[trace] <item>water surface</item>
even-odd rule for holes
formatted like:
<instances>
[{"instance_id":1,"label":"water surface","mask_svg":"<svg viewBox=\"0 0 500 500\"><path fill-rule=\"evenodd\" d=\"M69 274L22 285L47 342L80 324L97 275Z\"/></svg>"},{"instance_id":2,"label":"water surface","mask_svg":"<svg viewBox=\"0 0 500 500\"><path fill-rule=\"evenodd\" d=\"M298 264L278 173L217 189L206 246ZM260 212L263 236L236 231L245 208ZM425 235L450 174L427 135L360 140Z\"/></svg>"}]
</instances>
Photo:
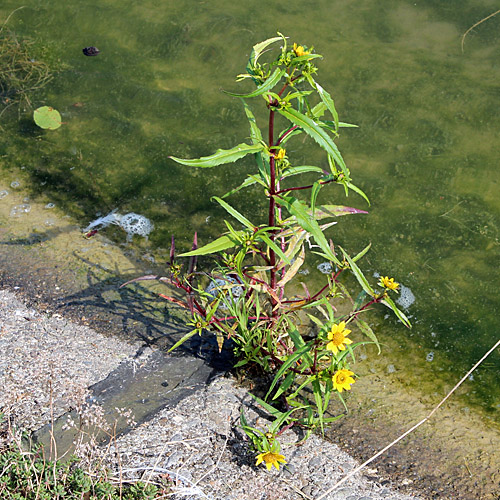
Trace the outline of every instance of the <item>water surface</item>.
<instances>
[{"instance_id":1,"label":"water surface","mask_svg":"<svg viewBox=\"0 0 500 500\"><path fill-rule=\"evenodd\" d=\"M498 151L500 76L499 16L488 20L468 35L463 53L459 41L468 27L497 9L493 1L375 1L325 1L293 5L257 1L252 5L220 0L213 2L141 2L108 0L75 5L59 0L27 0L8 23L17 34L34 37L47 56L63 67L49 86L33 96L33 106L52 105L61 112L65 123L58 131L42 131L32 124L30 110L3 114L0 159L4 183L19 181L34 198L42 195L85 226L98 215L114 210L144 214L156 224L150 239L152 249L166 248L173 233L180 248L187 247L195 229L204 243L223 230L223 212L209 200L242 180L252 164L246 161L212 170L190 170L173 163L167 156L195 157L248 140L248 128L238 101L223 94L219 89L240 90L233 77L243 71L252 45L281 31L294 41L314 46L323 56L318 81L334 95L341 119L360 125L343 133L339 145L358 185L367 193L372 202L369 216L341 220L330 235L354 254L371 241L372 248L363 265L368 274L390 275L411 289L417 300L407 311L415 325L410 332L391 319L382 324L384 310L371 316L381 339L389 345L383 355L405 373L414 386L444 394L498 338L500 301L498 291L500 260L499 239L500 217ZM464 402L480 407L492 421L500 421L499 356L497 352L475 373L465 389ZM299 141L289 147L289 157L298 164L313 162L327 166L314 148ZM264 206L251 190L232 202L258 221L265 213ZM341 189L324 190L322 201L345 203ZM0 12L3 19L19 5L15 0L3 0ZM84 57L82 47L95 45L102 51L98 57ZM363 199L350 195L348 204L367 209ZM124 237L115 227L107 233L118 241ZM256 110L259 121L266 115ZM15 218L1 223L16 224Z\"/></svg>"}]
</instances>

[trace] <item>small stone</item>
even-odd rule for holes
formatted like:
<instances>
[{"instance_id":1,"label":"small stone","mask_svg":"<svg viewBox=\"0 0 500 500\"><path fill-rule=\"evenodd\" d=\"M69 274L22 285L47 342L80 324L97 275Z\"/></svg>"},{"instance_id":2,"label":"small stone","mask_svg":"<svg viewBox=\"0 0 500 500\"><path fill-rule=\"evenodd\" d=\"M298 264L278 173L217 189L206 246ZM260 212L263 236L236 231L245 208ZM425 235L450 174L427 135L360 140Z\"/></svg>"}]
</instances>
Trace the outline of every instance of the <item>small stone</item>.
<instances>
[{"instance_id":1,"label":"small stone","mask_svg":"<svg viewBox=\"0 0 500 500\"><path fill-rule=\"evenodd\" d=\"M321 458L322 457L316 456L309 461L308 466L311 468L316 468L320 466L322 462Z\"/></svg>"}]
</instances>

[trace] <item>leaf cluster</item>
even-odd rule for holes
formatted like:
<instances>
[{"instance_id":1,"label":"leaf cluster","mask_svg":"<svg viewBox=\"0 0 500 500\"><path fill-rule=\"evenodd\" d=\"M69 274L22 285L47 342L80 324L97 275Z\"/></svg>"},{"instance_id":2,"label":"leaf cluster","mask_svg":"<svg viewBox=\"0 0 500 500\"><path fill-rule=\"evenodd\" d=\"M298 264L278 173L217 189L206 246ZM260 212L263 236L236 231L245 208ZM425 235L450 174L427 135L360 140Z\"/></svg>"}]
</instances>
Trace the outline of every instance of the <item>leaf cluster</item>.
<instances>
[{"instance_id":1,"label":"leaf cluster","mask_svg":"<svg viewBox=\"0 0 500 500\"><path fill-rule=\"evenodd\" d=\"M298 425L311 431L334 421L342 415L326 416L331 397L338 396L347 411L342 394L354 381L349 375L340 386L334 379L339 375L351 374L349 364L355 360L355 350L363 344L372 343L380 348L376 335L362 316L378 303L390 308L407 327L411 324L389 296L393 289L376 290L364 275L358 263L370 248L369 244L352 256L329 238L328 231L341 216L366 214L366 211L341 204L319 201L320 192L329 189L322 197L331 200L335 186L347 196L352 191L369 203L366 193L353 184L350 172L335 142L342 128L355 126L340 121L332 97L317 80L318 69L314 64L321 56L305 46L294 44L291 48L284 36L280 34L253 46L244 74L238 75L238 80L250 79L257 87L247 94L226 93L241 100L250 131L249 142L196 159L169 158L186 167L210 168L234 162L253 154L256 167L243 182L221 197L212 197L231 217L232 222L225 221L227 231L214 241L199 247L195 236L192 249L178 256L189 259L186 271L182 271L175 259L175 246L173 240L169 274L163 277L149 276L135 280L156 279L186 293L183 300L167 294L162 297L186 309L191 315L191 329L173 348L195 335L208 331L214 332L220 348L227 339L231 339L237 356L237 368L250 363L272 373L274 378L266 397L276 403L258 402L274 417L274 423L267 433L253 428L242 418L242 426L257 450L263 452L277 450L276 437L289 425ZM226 200L251 186L260 187L268 208L268 219L263 223L241 213ZM324 152L324 165L294 165L284 149L289 144L299 148L299 136L311 139ZM309 253L326 260L331 269L325 283L308 285L300 278L301 291L297 281ZM263 133L248 102L254 99L262 101L268 110L267 130ZM341 324L356 328L356 335L363 334L368 339L354 342L332 337ZM196 271L197 258L212 255L215 263L211 270ZM277 57L270 62L260 62L261 56L278 42L282 44ZM354 297L347 287L345 277L351 274L362 289ZM316 177L312 184L300 183L305 174ZM277 134L278 119L282 129Z\"/></svg>"},{"instance_id":2,"label":"leaf cluster","mask_svg":"<svg viewBox=\"0 0 500 500\"><path fill-rule=\"evenodd\" d=\"M38 447L27 451L21 449L16 443L12 443L0 451L0 498L7 500L75 500L79 499L94 500L152 500L164 494L166 488L151 484L145 484L140 482L120 485L113 482L108 478L105 470L96 471L95 475L91 476L78 466L79 462L78 458L72 458L66 462L45 460L42 447Z\"/></svg>"}]
</instances>

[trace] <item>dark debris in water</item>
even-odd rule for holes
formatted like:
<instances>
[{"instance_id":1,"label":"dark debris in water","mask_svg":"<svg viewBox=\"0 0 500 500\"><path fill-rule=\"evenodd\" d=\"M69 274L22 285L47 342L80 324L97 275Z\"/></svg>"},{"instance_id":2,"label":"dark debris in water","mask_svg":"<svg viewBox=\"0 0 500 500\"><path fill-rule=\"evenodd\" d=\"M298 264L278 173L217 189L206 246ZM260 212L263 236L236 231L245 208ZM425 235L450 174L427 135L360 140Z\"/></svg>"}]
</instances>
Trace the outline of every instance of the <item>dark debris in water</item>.
<instances>
[{"instance_id":1,"label":"dark debris in water","mask_svg":"<svg viewBox=\"0 0 500 500\"><path fill-rule=\"evenodd\" d=\"M97 47L91 46L90 46L82 49L84 55L87 56L97 56L100 52L100 51Z\"/></svg>"}]
</instances>

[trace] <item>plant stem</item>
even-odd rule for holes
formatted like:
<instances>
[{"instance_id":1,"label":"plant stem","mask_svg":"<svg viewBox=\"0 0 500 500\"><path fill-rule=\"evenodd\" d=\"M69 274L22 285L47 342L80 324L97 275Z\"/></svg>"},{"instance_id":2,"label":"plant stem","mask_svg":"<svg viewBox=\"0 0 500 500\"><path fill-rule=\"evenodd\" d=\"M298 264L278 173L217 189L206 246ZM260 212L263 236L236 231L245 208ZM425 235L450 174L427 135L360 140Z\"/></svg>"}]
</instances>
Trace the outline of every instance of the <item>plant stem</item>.
<instances>
[{"instance_id":1,"label":"plant stem","mask_svg":"<svg viewBox=\"0 0 500 500\"><path fill-rule=\"evenodd\" d=\"M268 224L271 228L275 226L276 216L276 204L274 196L276 189L276 170L275 159L273 155L270 156L270 175L269 198L269 205ZM273 249L270 247L269 254L269 263L272 267L270 273L270 286L274 291L276 288L276 255ZM274 123L275 113L271 108L269 118L269 151L274 144ZM276 317L278 313L277 309L275 308L276 304L276 300L272 297L271 300L273 311L272 316ZM275 237L275 231L271 231L270 238L274 243Z\"/></svg>"}]
</instances>

